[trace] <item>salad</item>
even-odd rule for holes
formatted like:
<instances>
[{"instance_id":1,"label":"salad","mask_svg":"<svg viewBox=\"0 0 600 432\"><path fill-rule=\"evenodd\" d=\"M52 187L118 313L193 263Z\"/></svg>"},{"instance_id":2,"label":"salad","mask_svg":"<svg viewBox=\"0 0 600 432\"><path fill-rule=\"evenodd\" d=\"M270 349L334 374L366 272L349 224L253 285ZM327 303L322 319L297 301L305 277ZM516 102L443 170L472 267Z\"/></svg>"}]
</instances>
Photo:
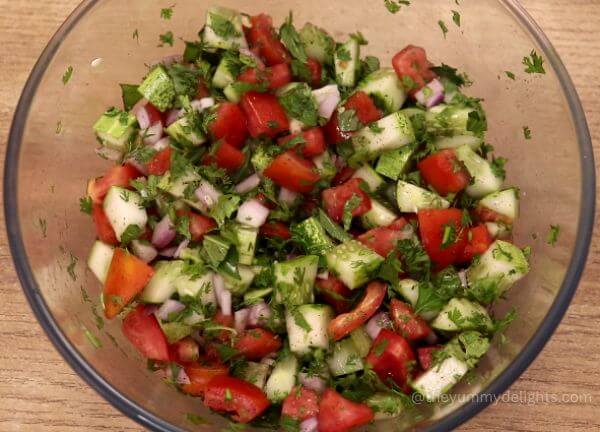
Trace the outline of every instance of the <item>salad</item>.
<instances>
[{"instance_id":1,"label":"salad","mask_svg":"<svg viewBox=\"0 0 600 432\"><path fill-rule=\"evenodd\" d=\"M106 318L122 318L122 331L155 371L162 371L170 383L209 408L240 423L263 424L268 418L290 430L340 432L380 419L411 415L411 393L433 403L473 370L489 348L492 337L503 330L515 315L493 317L489 307L529 271L528 251L510 243L511 231L519 212L519 189L504 186L504 158L492 156L492 147L485 143L486 119L480 100L463 94L469 78L447 65L433 66L422 47L408 45L382 64L377 57L360 55L367 42L360 31L339 42L310 22L298 30L290 15L277 30L268 15L249 16L223 7L210 8L198 42L186 42L185 52L152 65L139 85L122 84L123 108L109 108L93 126L100 144L97 154L117 162L104 176L91 179L81 206L90 211L97 234L87 265L103 285L102 303Z\"/></svg>"}]
</instances>

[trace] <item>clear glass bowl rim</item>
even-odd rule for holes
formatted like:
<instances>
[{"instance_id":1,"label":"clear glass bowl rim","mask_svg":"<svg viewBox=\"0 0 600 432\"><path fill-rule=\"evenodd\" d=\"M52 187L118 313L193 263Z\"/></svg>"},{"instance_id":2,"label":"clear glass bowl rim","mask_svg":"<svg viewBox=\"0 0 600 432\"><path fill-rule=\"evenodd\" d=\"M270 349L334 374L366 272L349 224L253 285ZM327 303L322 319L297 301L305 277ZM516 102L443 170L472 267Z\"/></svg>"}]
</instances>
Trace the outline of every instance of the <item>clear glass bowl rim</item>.
<instances>
[{"instance_id":1,"label":"clear glass bowl rim","mask_svg":"<svg viewBox=\"0 0 600 432\"><path fill-rule=\"evenodd\" d=\"M101 0L84 0L75 9L50 40L34 67L26 83L15 112L9 135L4 168L4 210L9 244L15 267L26 297L39 322L53 344L70 366L98 393L124 414L150 430L165 432L179 432L183 430L153 414L121 394L95 371L69 342L52 316L41 294L28 261L21 234L18 207L18 165L21 144L31 103L48 65L61 45L62 41L78 23L81 18ZM595 218L596 192L595 166L591 139L583 109L572 80L553 46L540 28L517 0L499 0L529 33L543 50L546 60L554 69L567 100L575 127L579 146L582 177L580 217L574 251L560 291L540 326L530 341L508 366L482 393L499 397L521 375L543 349L563 317L576 290L584 269L591 241ZM424 430L430 432L451 430L474 416L489 404L492 398L485 397L472 400Z\"/></svg>"}]
</instances>

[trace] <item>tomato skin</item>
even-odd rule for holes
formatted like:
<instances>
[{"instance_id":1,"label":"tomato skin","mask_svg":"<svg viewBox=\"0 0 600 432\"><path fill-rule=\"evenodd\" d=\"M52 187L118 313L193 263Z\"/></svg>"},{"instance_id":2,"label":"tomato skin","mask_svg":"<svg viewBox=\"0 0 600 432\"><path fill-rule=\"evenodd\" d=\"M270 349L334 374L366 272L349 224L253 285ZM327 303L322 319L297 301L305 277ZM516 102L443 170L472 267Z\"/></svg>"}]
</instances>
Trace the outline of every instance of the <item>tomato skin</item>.
<instances>
[{"instance_id":1,"label":"tomato skin","mask_svg":"<svg viewBox=\"0 0 600 432\"><path fill-rule=\"evenodd\" d=\"M321 63L314 59L309 58L306 64L310 71L311 79L309 83L314 89L320 86L322 81L322 67Z\"/></svg>"},{"instance_id":2,"label":"tomato skin","mask_svg":"<svg viewBox=\"0 0 600 432\"><path fill-rule=\"evenodd\" d=\"M337 173L332 180L331 185L334 186L339 186L345 183L352 178L352 177L356 171L355 169L348 166L347 166L338 171Z\"/></svg>"},{"instance_id":3,"label":"tomato skin","mask_svg":"<svg viewBox=\"0 0 600 432\"><path fill-rule=\"evenodd\" d=\"M460 192L470 184L470 176L468 172L456 157L456 153L454 149L445 149L435 153L420 161L417 166L425 182L432 186L439 194L443 195Z\"/></svg>"},{"instance_id":4,"label":"tomato skin","mask_svg":"<svg viewBox=\"0 0 600 432\"><path fill-rule=\"evenodd\" d=\"M357 306L350 312L339 315L331 321L328 327L328 332L330 336L334 341L338 341L369 320L379 308L385 299L387 288L386 284L378 281L373 281L368 285L364 296Z\"/></svg>"},{"instance_id":5,"label":"tomato skin","mask_svg":"<svg viewBox=\"0 0 600 432\"><path fill-rule=\"evenodd\" d=\"M413 95L430 81L436 77L436 74L429 69L433 66L427 59L426 51L420 47L412 45L408 45L394 56L392 60L393 67L401 80L406 76L411 79L418 87L410 90Z\"/></svg>"},{"instance_id":6,"label":"tomato skin","mask_svg":"<svg viewBox=\"0 0 600 432\"><path fill-rule=\"evenodd\" d=\"M444 347L438 346L430 346L428 347L421 347L417 349L417 355L420 365L423 370L428 370L431 366L433 362L433 356L434 352L439 350Z\"/></svg>"},{"instance_id":7,"label":"tomato skin","mask_svg":"<svg viewBox=\"0 0 600 432\"><path fill-rule=\"evenodd\" d=\"M169 361L169 352L166 338L156 318L146 306L140 304L125 317L122 323L122 331L127 338L136 348L142 354L147 358L159 361Z\"/></svg>"},{"instance_id":8,"label":"tomato skin","mask_svg":"<svg viewBox=\"0 0 600 432\"><path fill-rule=\"evenodd\" d=\"M215 112L217 117L210 123L209 128L213 141L217 141L223 139L236 148L241 148L248 136L247 120L245 115L238 105L233 103L225 102L218 105Z\"/></svg>"},{"instance_id":9,"label":"tomato skin","mask_svg":"<svg viewBox=\"0 0 600 432\"><path fill-rule=\"evenodd\" d=\"M247 118L248 122L248 129L251 136L255 138L261 136L266 136L272 138L280 134L289 130L289 122L286 112L274 95L264 93L250 92L246 92L242 98L241 103L241 107Z\"/></svg>"},{"instance_id":10,"label":"tomato skin","mask_svg":"<svg viewBox=\"0 0 600 432\"><path fill-rule=\"evenodd\" d=\"M106 215L101 204L92 204L92 218L94 222L95 226L96 232L98 239L105 243L115 246L119 244L119 242L117 238L113 228Z\"/></svg>"},{"instance_id":11,"label":"tomato skin","mask_svg":"<svg viewBox=\"0 0 600 432\"><path fill-rule=\"evenodd\" d=\"M400 230L391 229L387 227L377 227L366 232L357 237L357 240L383 257L387 257L394 248L399 240L407 238L405 233Z\"/></svg>"},{"instance_id":12,"label":"tomato skin","mask_svg":"<svg viewBox=\"0 0 600 432\"><path fill-rule=\"evenodd\" d=\"M276 90L292 82L292 74L288 63L281 63L268 68L261 69L259 68L249 68L242 72L237 78L238 81L257 85L265 83L268 83L268 90Z\"/></svg>"},{"instance_id":13,"label":"tomato skin","mask_svg":"<svg viewBox=\"0 0 600 432\"><path fill-rule=\"evenodd\" d=\"M458 261L461 257L467 243L467 230L461 226L461 221L463 213L461 209L452 208L448 209L437 209L423 210L418 213L419 229L421 240L424 248L431 260L436 266L440 270ZM455 242L442 249L443 237L445 225L453 227L456 234L456 238Z\"/></svg>"},{"instance_id":14,"label":"tomato skin","mask_svg":"<svg viewBox=\"0 0 600 432\"><path fill-rule=\"evenodd\" d=\"M203 215L195 214L197 213L190 212L188 216L189 218L189 227L191 236L193 241L201 241L207 233L217 228L216 222L212 219Z\"/></svg>"},{"instance_id":15,"label":"tomato skin","mask_svg":"<svg viewBox=\"0 0 600 432\"><path fill-rule=\"evenodd\" d=\"M422 318L415 314L413 308L408 304L393 298L390 303L390 315L394 324L394 328L405 338L410 341L420 340L427 337L431 332L431 330L426 322Z\"/></svg>"},{"instance_id":16,"label":"tomato skin","mask_svg":"<svg viewBox=\"0 0 600 432\"><path fill-rule=\"evenodd\" d=\"M359 216L367 212L371 209L371 200L369 196L360 186L365 182L361 179L353 178L342 185L327 189L322 192L322 196L324 207L327 213L334 221L338 222L342 221L345 203L355 196L359 196L360 202L352 211L352 217Z\"/></svg>"},{"instance_id":17,"label":"tomato skin","mask_svg":"<svg viewBox=\"0 0 600 432\"><path fill-rule=\"evenodd\" d=\"M202 396L204 393L208 384L213 377L218 376L226 376L229 372L229 368L225 365L216 363L207 365L204 365L197 363L185 365L184 369L190 380L190 384L183 385L181 388L185 393L195 396Z\"/></svg>"},{"instance_id":18,"label":"tomato skin","mask_svg":"<svg viewBox=\"0 0 600 432\"><path fill-rule=\"evenodd\" d=\"M289 240L291 237L291 233L288 227L284 224L280 222L268 222L260 227L260 235L267 238L279 238L285 240Z\"/></svg>"},{"instance_id":19,"label":"tomato skin","mask_svg":"<svg viewBox=\"0 0 600 432\"><path fill-rule=\"evenodd\" d=\"M348 98L346 102L343 106L347 109L351 109L355 111L357 117L364 126L382 118L383 114L376 106L372 99L364 92L358 91ZM338 111L336 111L324 128L327 140L330 145L334 145L344 141L350 139L354 132L347 132L340 130L339 123Z\"/></svg>"},{"instance_id":20,"label":"tomato skin","mask_svg":"<svg viewBox=\"0 0 600 432\"><path fill-rule=\"evenodd\" d=\"M242 151L225 141L222 141L216 144L217 148L214 157L215 162L218 167L225 169L231 172L240 168L244 165L246 156Z\"/></svg>"},{"instance_id":21,"label":"tomato skin","mask_svg":"<svg viewBox=\"0 0 600 432\"><path fill-rule=\"evenodd\" d=\"M201 76L198 80L198 88L195 99L200 99L212 96L211 95L210 92L203 78Z\"/></svg>"},{"instance_id":22,"label":"tomato skin","mask_svg":"<svg viewBox=\"0 0 600 432\"><path fill-rule=\"evenodd\" d=\"M153 175L161 176L165 174L170 168L171 162L172 149L169 147L156 153L147 165L148 174Z\"/></svg>"},{"instance_id":23,"label":"tomato skin","mask_svg":"<svg viewBox=\"0 0 600 432\"><path fill-rule=\"evenodd\" d=\"M397 230L404 230L407 224L409 223L407 219L403 217L400 217L393 222L387 227L388 229Z\"/></svg>"},{"instance_id":24,"label":"tomato skin","mask_svg":"<svg viewBox=\"0 0 600 432\"><path fill-rule=\"evenodd\" d=\"M320 180L320 176L316 171L312 163L304 159L297 155L292 151L288 151L277 156L265 170L263 174L279 185L295 192L304 194L312 191L314 184Z\"/></svg>"},{"instance_id":25,"label":"tomato skin","mask_svg":"<svg viewBox=\"0 0 600 432\"><path fill-rule=\"evenodd\" d=\"M319 421L319 432L345 432L355 427L369 423L373 420L374 414L371 408L365 404L360 403L356 403L345 398L334 390L327 388L324 393L319 406L318 423Z\"/></svg>"},{"instance_id":26,"label":"tomato skin","mask_svg":"<svg viewBox=\"0 0 600 432\"><path fill-rule=\"evenodd\" d=\"M230 328L234 328L234 319L233 315L224 315L219 307L216 313L212 320L215 323L221 326ZM227 343L231 341L231 337L232 335L231 331L223 330L217 332L216 338L218 341Z\"/></svg>"},{"instance_id":27,"label":"tomato skin","mask_svg":"<svg viewBox=\"0 0 600 432\"><path fill-rule=\"evenodd\" d=\"M137 169L130 165L126 164L121 166L117 166L110 168L104 176L88 181L88 188L87 192L94 203L102 203L109 189L113 186L117 186L126 188L130 188L130 181L139 177L142 175Z\"/></svg>"},{"instance_id":28,"label":"tomato skin","mask_svg":"<svg viewBox=\"0 0 600 432\"><path fill-rule=\"evenodd\" d=\"M325 152L326 148L325 138L322 129L318 127L315 127L307 130L301 133L286 136L279 139L277 144L283 146L296 137L301 136L304 141L305 142L295 147L296 151L300 151L305 158L311 159Z\"/></svg>"},{"instance_id":29,"label":"tomato skin","mask_svg":"<svg viewBox=\"0 0 600 432\"><path fill-rule=\"evenodd\" d=\"M494 240L484 223L475 227L470 228L467 235L467 243L460 259L459 260L460 263L469 263L473 260L474 256L483 254L490 246Z\"/></svg>"},{"instance_id":30,"label":"tomato skin","mask_svg":"<svg viewBox=\"0 0 600 432\"><path fill-rule=\"evenodd\" d=\"M296 386L291 392L283 401L282 410L282 415L302 421L317 415L319 411L319 395L314 391L302 386Z\"/></svg>"},{"instance_id":31,"label":"tomato skin","mask_svg":"<svg viewBox=\"0 0 600 432\"><path fill-rule=\"evenodd\" d=\"M386 329L382 329L374 342L370 352L365 359L366 363L370 365L383 382L387 384L389 379L393 380L399 387L405 389L411 372L412 365L415 359L414 352L405 338L390 330Z\"/></svg>"},{"instance_id":32,"label":"tomato skin","mask_svg":"<svg viewBox=\"0 0 600 432\"><path fill-rule=\"evenodd\" d=\"M153 275L155 270L143 261L131 254L120 248L116 248L109 269L104 287L103 294L105 310L105 316L110 319L115 317L139 292L141 292Z\"/></svg>"},{"instance_id":33,"label":"tomato skin","mask_svg":"<svg viewBox=\"0 0 600 432\"><path fill-rule=\"evenodd\" d=\"M327 279L316 279L315 287L320 298L325 302L329 304L333 307L337 314L345 313L351 310L353 302L352 303L353 296L352 291L341 282L341 281L330 274Z\"/></svg>"},{"instance_id":34,"label":"tomato skin","mask_svg":"<svg viewBox=\"0 0 600 432\"><path fill-rule=\"evenodd\" d=\"M282 344L279 336L267 330L260 328L253 328L245 331L237 337L234 347L239 353L239 355L249 360L260 360L266 356L277 351L281 348Z\"/></svg>"},{"instance_id":35,"label":"tomato skin","mask_svg":"<svg viewBox=\"0 0 600 432\"><path fill-rule=\"evenodd\" d=\"M266 63L270 66L283 63L289 63L291 60L291 56L283 44L278 38L273 27L271 17L261 13L260 15L251 17L251 21L252 27L246 30L246 36L251 48L257 48L260 56L265 59Z\"/></svg>"},{"instance_id":36,"label":"tomato skin","mask_svg":"<svg viewBox=\"0 0 600 432\"><path fill-rule=\"evenodd\" d=\"M185 364L193 362L198 361L199 357L199 348L198 343L189 336L169 346L171 355L171 360L181 364Z\"/></svg>"},{"instance_id":37,"label":"tomato skin","mask_svg":"<svg viewBox=\"0 0 600 432\"><path fill-rule=\"evenodd\" d=\"M204 403L207 407L220 412L232 413L232 419L240 423L247 423L259 416L268 408L270 404L265 394L257 387L250 383L240 379L223 375L214 376L208 383L204 395Z\"/></svg>"}]
</instances>

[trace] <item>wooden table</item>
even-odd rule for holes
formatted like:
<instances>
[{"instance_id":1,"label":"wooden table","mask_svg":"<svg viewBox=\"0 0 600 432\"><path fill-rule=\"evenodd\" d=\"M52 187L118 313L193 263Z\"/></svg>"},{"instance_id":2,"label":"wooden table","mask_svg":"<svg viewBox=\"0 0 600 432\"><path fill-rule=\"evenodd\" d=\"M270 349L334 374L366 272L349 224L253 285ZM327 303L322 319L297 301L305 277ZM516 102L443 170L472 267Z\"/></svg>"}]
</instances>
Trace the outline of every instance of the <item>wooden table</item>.
<instances>
[{"instance_id":1,"label":"wooden table","mask_svg":"<svg viewBox=\"0 0 600 432\"><path fill-rule=\"evenodd\" d=\"M45 336L27 304L13 269L5 233L2 227L0 238L0 431L66 432L71 431L140 431L139 426L115 410L82 381L61 358ZM573 404L547 404L497 403L463 426L462 430L508 430L533 431L600 430L600 290L597 285L600 275L600 239L596 238L591 251L586 272L574 300L558 330L539 357L511 388L512 393L523 392L531 396L537 392L558 395L575 393L585 395L584 400ZM553 42L571 74L581 97L595 144L600 147L600 0L525 0L524 4ZM79 0L0 0L0 153L3 163L4 149L13 112L23 85L35 61L48 40L65 18L77 4Z\"/></svg>"}]
</instances>

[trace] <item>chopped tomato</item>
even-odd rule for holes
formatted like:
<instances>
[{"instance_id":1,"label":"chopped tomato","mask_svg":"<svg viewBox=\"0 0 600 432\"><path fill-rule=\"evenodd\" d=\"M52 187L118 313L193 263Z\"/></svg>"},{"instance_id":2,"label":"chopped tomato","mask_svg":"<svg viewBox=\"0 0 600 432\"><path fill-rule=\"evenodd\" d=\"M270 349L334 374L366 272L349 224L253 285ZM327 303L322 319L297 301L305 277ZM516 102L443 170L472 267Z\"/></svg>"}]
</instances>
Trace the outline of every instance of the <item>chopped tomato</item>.
<instances>
[{"instance_id":1,"label":"chopped tomato","mask_svg":"<svg viewBox=\"0 0 600 432\"><path fill-rule=\"evenodd\" d=\"M122 249L116 248L109 269L104 287L103 295L105 310L105 316L110 319L114 317L143 289L154 274L154 269L143 261L135 256Z\"/></svg>"},{"instance_id":2,"label":"chopped tomato","mask_svg":"<svg viewBox=\"0 0 600 432\"><path fill-rule=\"evenodd\" d=\"M197 363L193 363L191 364L185 365L184 369L190 380L190 384L186 384L181 387L182 391L193 396L202 396L204 393L208 384L213 377L218 376L224 376L228 375L229 370L228 366L217 363L205 365Z\"/></svg>"},{"instance_id":3,"label":"chopped tomato","mask_svg":"<svg viewBox=\"0 0 600 432\"><path fill-rule=\"evenodd\" d=\"M467 243L467 229L461 225L463 211L456 208L448 209L435 209L423 210L418 213L419 229L421 240L424 248L433 263L435 263L438 269L442 269L456 262L461 258Z\"/></svg>"},{"instance_id":4,"label":"chopped tomato","mask_svg":"<svg viewBox=\"0 0 600 432\"><path fill-rule=\"evenodd\" d=\"M234 328L234 319L233 315L224 315L219 308L213 318L213 322L221 326L229 328ZM216 339L222 342L229 342L231 339L232 332L227 330L222 330L217 333Z\"/></svg>"},{"instance_id":5,"label":"chopped tomato","mask_svg":"<svg viewBox=\"0 0 600 432\"><path fill-rule=\"evenodd\" d=\"M161 176L165 174L170 168L171 162L172 148L168 147L156 153L147 165L148 174L153 175Z\"/></svg>"},{"instance_id":6,"label":"chopped tomato","mask_svg":"<svg viewBox=\"0 0 600 432\"><path fill-rule=\"evenodd\" d=\"M316 171L312 163L295 154L293 151L288 151L277 156L265 170L263 174L279 185L298 193L309 193L313 188L314 184L320 180L320 176Z\"/></svg>"},{"instance_id":7,"label":"chopped tomato","mask_svg":"<svg viewBox=\"0 0 600 432\"><path fill-rule=\"evenodd\" d=\"M238 105L233 103L225 102L218 105L215 112L216 118L209 124L209 130L214 141L225 139L228 143L237 148L241 148L248 136L248 130L246 117Z\"/></svg>"},{"instance_id":8,"label":"chopped tomato","mask_svg":"<svg viewBox=\"0 0 600 432\"><path fill-rule=\"evenodd\" d=\"M149 308L140 304L125 317L122 323L122 331L127 338L136 348L142 354L147 358L159 361L169 361L169 352L166 338L156 318Z\"/></svg>"},{"instance_id":9,"label":"chopped tomato","mask_svg":"<svg viewBox=\"0 0 600 432\"><path fill-rule=\"evenodd\" d=\"M372 99L364 92L358 91L348 98L347 102L343 105L346 110L354 110L357 117L362 125L367 125L382 118L383 114L376 106ZM343 131L340 129L338 113L337 110L324 128L327 141L330 145L334 145L343 141L350 139L354 132Z\"/></svg>"},{"instance_id":10,"label":"chopped tomato","mask_svg":"<svg viewBox=\"0 0 600 432\"><path fill-rule=\"evenodd\" d=\"M241 103L241 107L247 118L248 122L248 129L252 137L266 136L272 138L280 134L289 130L289 122L285 110L280 104L276 96L270 94L253 92L246 92L242 98Z\"/></svg>"},{"instance_id":11,"label":"chopped tomato","mask_svg":"<svg viewBox=\"0 0 600 432\"><path fill-rule=\"evenodd\" d=\"M470 228L467 234L467 243L463 252L462 256L459 261L462 263L470 263L474 257L474 256L483 254L490 246L494 240L485 225L482 224L475 227Z\"/></svg>"},{"instance_id":12,"label":"chopped tomato","mask_svg":"<svg viewBox=\"0 0 600 432\"><path fill-rule=\"evenodd\" d=\"M332 180L331 185L334 186L338 186L343 184L350 180L356 171L355 169L348 166L347 166L338 171L337 173Z\"/></svg>"},{"instance_id":13,"label":"chopped tomato","mask_svg":"<svg viewBox=\"0 0 600 432\"><path fill-rule=\"evenodd\" d=\"M141 173L131 165L125 164L125 165L113 167L103 176L89 181L87 192L94 203L101 203L111 187L116 186L127 188L130 187L130 181L141 176Z\"/></svg>"},{"instance_id":14,"label":"chopped tomato","mask_svg":"<svg viewBox=\"0 0 600 432\"><path fill-rule=\"evenodd\" d=\"M289 64L285 63L278 64L271 67L262 69L258 68L249 68L243 71L237 78L238 81L258 85L266 83L268 90L276 90L292 82L292 76Z\"/></svg>"},{"instance_id":15,"label":"chopped tomato","mask_svg":"<svg viewBox=\"0 0 600 432\"><path fill-rule=\"evenodd\" d=\"M310 72L311 79L309 83L314 89L320 86L322 81L322 66L316 59L309 58L306 64Z\"/></svg>"},{"instance_id":16,"label":"chopped tomato","mask_svg":"<svg viewBox=\"0 0 600 432\"><path fill-rule=\"evenodd\" d=\"M431 346L427 347L422 347L417 349L417 356L422 369L427 371L431 366L433 362L433 356L435 351L438 351L443 348L440 346Z\"/></svg>"},{"instance_id":17,"label":"chopped tomato","mask_svg":"<svg viewBox=\"0 0 600 432\"><path fill-rule=\"evenodd\" d=\"M369 196L361 187L364 183L363 179L354 178L341 185L327 189L322 192L322 197L325 210L334 221L339 222L342 220L346 203L355 197L358 197L357 204L352 207L351 213L353 217L362 215L371 209L371 200Z\"/></svg>"},{"instance_id":18,"label":"chopped tomato","mask_svg":"<svg viewBox=\"0 0 600 432\"><path fill-rule=\"evenodd\" d=\"M385 258L395 247L399 240L407 238L407 234L400 230L392 229L385 227L379 227L372 229L357 237L357 240L374 251Z\"/></svg>"},{"instance_id":19,"label":"chopped tomato","mask_svg":"<svg viewBox=\"0 0 600 432\"><path fill-rule=\"evenodd\" d=\"M436 190L439 194L443 195L460 192L468 186L470 182L470 176L467 170L457 158L456 153L454 149L444 149L433 154L422 160L417 165L423 179Z\"/></svg>"},{"instance_id":20,"label":"chopped tomato","mask_svg":"<svg viewBox=\"0 0 600 432\"><path fill-rule=\"evenodd\" d=\"M229 171L233 171L237 170L243 166L245 162L245 154L240 150L226 141L222 141L215 144L217 148L214 154L214 158L216 165Z\"/></svg>"},{"instance_id":21,"label":"chopped tomato","mask_svg":"<svg viewBox=\"0 0 600 432\"><path fill-rule=\"evenodd\" d=\"M405 338L390 330L386 329L382 329L373 343L371 350L365 359L366 363L370 365L383 382L387 384L389 379L401 388L405 390L415 359L415 357L411 347Z\"/></svg>"},{"instance_id":22,"label":"chopped tomato","mask_svg":"<svg viewBox=\"0 0 600 432\"><path fill-rule=\"evenodd\" d=\"M291 56L283 44L279 39L276 34L272 24L272 20L270 16L261 13L260 15L251 17L251 21L252 27L246 30L246 37L251 48L258 48L259 55L265 59L266 63L270 66L283 63L289 63L291 60Z\"/></svg>"},{"instance_id":23,"label":"chopped tomato","mask_svg":"<svg viewBox=\"0 0 600 432\"><path fill-rule=\"evenodd\" d=\"M205 234L217 228L217 225L215 221L209 217L190 212L188 216L189 218L189 227L192 241L201 241Z\"/></svg>"},{"instance_id":24,"label":"chopped tomato","mask_svg":"<svg viewBox=\"0 0 600 432\"><path fill-rule=\"evenodd\" d=\"M394 329L407 339L411 341L422 339L427 337L431 332L431 330L426 322L422 318L415 314L413 309L409 304L393 298L390 303L390 315L394 324Z\"/></svg>"},{"instance_id":25,"label":"chopped tomato","mask_svg":"<svg viewBox=\"0 0 600 432\"><path fill-rule=\"evenodd\" d=\"M303 140L294 148L300 151L305 158L311 159L325 152L326 148L325 139L321 128L315 127L300 133L283 137L278 140L279 146L284 146L292 140L298 141Z\"/></svg>"},{"instance_id":26,"label":"chopped tomato","mask_svg":"<svg viewBox=\"0 0 600 432\"><path fill-rule=\"evenodd\" d=\"M393 57L392 62L394 68L399 77L403 82L410 81L414 82L414 87L407 89L414 93L421 89L428 82L435 78L436 74L431 70L432 64L428 61L425 50L423 48L411 45L408 45Z\"/></svg>"},{"instance_id":27,"label":"chopped tomato","mask_svg":"<svg viewBox=\"0 0 600 432\"><path fill-rule=\"evenodd\" d=\"M358 305L350 312L339 315L329 323L328 332L331 337L334 341L338 341L369 320L375 313L381 305L385 297L387 289L386 284L378 281L373 281L368 285L364 296Z\"/></svg>"},{"instance_id":28,"label":"chopped tomato","mask_svg":"<svg viewBox=\"0 0 600 432\"><path fill-rule=\"evenodd\" d=\"M198 87L196 95L196 99L200 99L210 97L211 95L209 90L203 78L201 76L198 80Z\"/></svg>"},{"instance_id":29,"label":"chopped tomato","mask_svg":"<svg viewBox=\"0 0 600 432\"><path fill-rule=\"evenodd\" d=\"M358 426L364 425L371 422L374 418L374 414L372 410L368 405L351 401L345 398L332 389L326 389L319 405L318 424L319 422L319 432L344 432Z\"/></svg>"},{"instance_id":30,"label":"chopped tomato","mask_svg":"<svg viewBox=\"0 0 600 432\"><path fill-rule=\"evenodd\" d=\"M302 386L296 386L284 400L283 402L281 414L288 417L302 421L317 415L319 410L319 395L314 391Z\"/></svg>"},{"instance_id":31,"label":"chopped tomato","mask_svg":"<svg viewBox=\"0 0 600 432\"><path fill-rule=\"evenodd\" d=\"M185 364L197 361L199 358L199 348L198 344L195 340L190 337L187 337L171 345L170 346L171 357L172 361L182 364Z\"/></svg>"},{"instance_id":32,"label":"chopped tomato","mask_svg":"<svg viewBox=\"0 0 600 432\"><path fill-rule=\"evenodd\" d=\"M409 223L407 219L403 217L400 217L393 222L387 227L388 229L397 230L404 230L407 224Z\"/></svg>"},{"instance_id":33,"label":"chopped tomato","mask_svg":"<svg viewBox=\"0 0 600 432\"><path fill-rule=\"evenodd\" d=\"M112 245L118 245L119 243L113 228L104 211L102 204L92 204L92 218L94 222L98 239L105 243Z\"/></svg>"},{"instance_id":34,"label":"chopped tomato","mask_svg":"<svg viewBox=\"0 0 600 432\"><path fill-rule=\"evenodd\" d=\"M259 360L270 354L276 352L281 348L282 344L279 336L267 330L260 328L255 328L247 330L238 336L234 346L239 353L240 356L242 356L248 360Z\"/></svg>"},{"instance_id":35,"label":"chopped tomato","mask_svg":"<svg viewBox=\"0 0 600 432\"><path fill-rule=\"evenodd\" d=\"M209 408L219 412L231 413L234 421L242 423L247 423L259 416L268 408L270 404L265 394L256 386L244 380L224 375L219 375L214 377L208 382L204 395L204 404Z\"/></svg>"},{"instance_id":36,"label":"chopped tomato","mask_svg":"<svg viewBox=\"0 0 600 432\"><path fill-rule=\"evenodd\" d=\"M279 238L285 240L291 239L291 233L289 229L286 225L281 222L273 222L268 222L260 227L260 235L267 238Z\"/></svg>"},{"instance_id":37,"label":"chopped tomato","mask_svg":"<svg viewBox=\"0 0 600 432\"><path fill-rule=\"evenodd\" d=\"M339 280L330 274L327 279L317 279L315 286L319 297L325 302L332 305L337 314L345 313L351 310L353 302L353 296L352 291Z\"/></svg>"}]
</instances>

